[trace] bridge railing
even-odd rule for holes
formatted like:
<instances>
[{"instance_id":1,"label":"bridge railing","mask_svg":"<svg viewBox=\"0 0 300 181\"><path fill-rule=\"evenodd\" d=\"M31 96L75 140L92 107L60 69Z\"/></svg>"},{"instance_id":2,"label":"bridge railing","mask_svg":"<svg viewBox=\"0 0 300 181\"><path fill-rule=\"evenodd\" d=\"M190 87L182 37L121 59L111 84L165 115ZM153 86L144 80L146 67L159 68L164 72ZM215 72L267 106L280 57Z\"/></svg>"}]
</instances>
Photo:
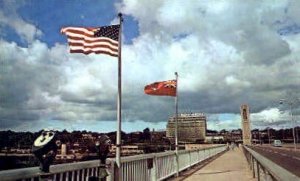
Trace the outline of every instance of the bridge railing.
<instances>
[{"instance_id":1,"label":"bridge railing","mask_svg":"<svg viewBox=\"0 0 300 181\"><path fill-rule=\"evenodd\" d=\"M53 165L50 166L50 172L53 180L63 181L64 180L81 181L88 180L88 177L93 176L98 176L100 163L99 165L99 160L94 160L92 161L87 161L72 163ZM28 181L32 181L39 180L39 176L43 173L39 170L39 167L29 167L31 168L26 168L0 171L0 180L3 181L13 181L17 180Z\"/></svg>"},{"instance_id":2,"label":"bridge railing","mask_svg":"<svg viewBox=\"0 0 300 181\"><path fill-rule=\"evenodd\" d=\"M257 178L258 181L262 180L271 181L275 180L282 181L288 180L289 181L299 181L299 177L298 177L287 170L281 167L277 164L256 152L250 148L246 146L243 146L244 153L247 159L249 165L252 172L253 178Z\"/></svg>"},{"instance_id":3,"label":"bridge railing","mask_svg":"<svg viewBox=\"0 0 300 181\"><path fill-rule=\"evenodd\" d=\"M149 154L138 155L121 158L121 167L119 172L115 165L115 159L107 159L108 170L109 174L107 178L108 181L121 180L128 181L143 180L147 181L158 180L162 180L177 174L177 163L178 165L178 171L184 170L204 160L214 156L219 153L226 150L226 145L212 147L188 151L178 151L178 164L176 161L176 155L174 151L170 151L166 152ZM99 160L92 160L94 161L89 161L52 165L50 167L50 172L53 180L62 181L66 180L79 181L87 181L90 176L99 176L99 166L100 168ZM33 167L29 168L19 169L0 171L0 181L6 181L11 180L34 181L39 179L41 173L38 167Z\"/></svg>"},{"instance_id":4,"label":"bridge railing","mask_svg":"<svg viewBox=\"0 0 300 181\"><path fill-rule=\"evenodd\" d=\"M110 171L110 175L108 179L109 180L137 181L141 180L150 181L163 180L169 177L173 176L177 174L177 164L179 172L191 167L196 164L200 163L202 161L214 156L219 153L225 151L227 147L226 145L221 145L223 146L218 146L188 151L186 150L178 152L178 163L176 157L176 153L173 151L160 153L139 155L135 156L125 157L121 159L121 172L119 176L118 174L119 172L114 168L109 169ZM112 167L116 164L114 159L109 159L108 161ZM120 177L123 179L115 179Z\"/></svg>"}]
</instances>

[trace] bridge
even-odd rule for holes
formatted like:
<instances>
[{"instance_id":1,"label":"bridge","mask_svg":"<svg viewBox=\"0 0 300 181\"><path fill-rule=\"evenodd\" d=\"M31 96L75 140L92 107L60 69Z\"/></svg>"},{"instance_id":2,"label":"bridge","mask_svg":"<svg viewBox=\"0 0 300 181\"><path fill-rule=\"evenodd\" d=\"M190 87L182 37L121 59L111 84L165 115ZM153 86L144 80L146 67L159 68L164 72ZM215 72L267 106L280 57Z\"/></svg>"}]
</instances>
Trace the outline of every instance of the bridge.
<instances>
[{"instance_id":1,"label":"bridge","mask_svg":"<svg viewBox=\"0 0 300 181\"><path fill-rule=\"evenodd\" d=\"M300 180L300 150L294 151L287 148L272 148L269 146L240 146L232 150L228 149L227 145L220 145L211 147L199 149L190 151L186 150L179 151L178 154L172 151L165 152L124 157L121 160L121 168L116 168L115 159L107 159L106 163L108 174L106 180L111 181L117 180L132 181L144 181L167 180L175 181L182 180L190 181L197 180L238 180L242 181L261 180L281 180L296 181ZM52 179L61 181L68 180L76 181L83 180L89 180L89 177L99 175L100 163L99 160L88 161L73 163L53 165L50 168ZM11 180L32 180L30 181L39 180L41 173L38 167L2 171L0 171L0 177L2 181Z\"/></svg>"}]
</instances>

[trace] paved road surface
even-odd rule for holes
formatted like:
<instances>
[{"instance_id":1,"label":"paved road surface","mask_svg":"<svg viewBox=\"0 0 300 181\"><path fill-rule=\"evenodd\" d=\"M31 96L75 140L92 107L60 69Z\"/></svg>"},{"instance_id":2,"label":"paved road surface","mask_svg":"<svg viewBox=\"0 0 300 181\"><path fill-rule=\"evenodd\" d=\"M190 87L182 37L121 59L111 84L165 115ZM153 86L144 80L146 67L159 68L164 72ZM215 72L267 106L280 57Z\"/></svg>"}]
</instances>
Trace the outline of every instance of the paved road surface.
<instances>
[{"instance_id":1,"label":"paved road surface","mask_svg":"<svg viewBox=\"0 0 300 181\"><path fill-rule=\"evenodd\" d=\"M244 155L241 150L242 149L236 148L234 149L236 150L231 150L222 155L218 158L199 170L189 177L184 180L185 181L253 181L256 179L253 179L251 173Z\"/></svg>"}]
</instances>

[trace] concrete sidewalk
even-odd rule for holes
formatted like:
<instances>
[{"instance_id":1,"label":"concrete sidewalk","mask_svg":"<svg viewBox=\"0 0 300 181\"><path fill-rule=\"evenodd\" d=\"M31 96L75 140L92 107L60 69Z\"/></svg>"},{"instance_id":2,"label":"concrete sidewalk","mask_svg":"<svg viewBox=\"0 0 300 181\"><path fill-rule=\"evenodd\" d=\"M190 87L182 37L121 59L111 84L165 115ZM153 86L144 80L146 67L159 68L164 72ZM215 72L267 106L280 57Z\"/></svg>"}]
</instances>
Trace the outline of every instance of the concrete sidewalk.
<instances>
[{"instance_id":1,"label":"concrete sidewalk","mask_svg":"<svg viewBox=\"0 0 300 181\"><path fill-rule=\"evenodd\" d=\"M190 176L184 179L184 181L199 181L197 180L206 181L253 181L256 179L253 179L245 157L241 149L242 148L235 148L235 150L230 150L216 159L199 170L195 172Z\"/></svg>"}]
</instances>

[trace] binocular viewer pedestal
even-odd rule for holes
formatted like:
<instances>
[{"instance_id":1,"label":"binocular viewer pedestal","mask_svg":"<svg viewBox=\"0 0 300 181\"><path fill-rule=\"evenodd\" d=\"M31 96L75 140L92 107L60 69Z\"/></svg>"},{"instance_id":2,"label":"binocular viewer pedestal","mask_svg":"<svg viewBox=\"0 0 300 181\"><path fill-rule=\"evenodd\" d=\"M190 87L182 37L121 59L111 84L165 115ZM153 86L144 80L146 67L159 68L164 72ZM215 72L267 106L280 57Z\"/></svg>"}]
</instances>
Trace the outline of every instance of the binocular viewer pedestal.
<instances>
[{"instance_id":1,"label":"binocular viewer pedestal","mask_svg":"<svg viewBox=\"0 0 300 181\"><path fill-rule=\"evenodd\" d=\"M53 162L57 153L58 146L56 140L57 142L57 137L55 132L53 131L43 131L40 136L38 136L34 142L32 147L32 151L33 153L40 163L40 171L39 180L45 181L52 180L53 180L53 175L50 171L50 166ZM89 181L99 181L106 180L107 175L108 177L107 167L105 163L106 159L108 155L111 142L110 138L106 135L101 135L103 136L99 137L95 144L95 146L97 150L97 154L99 158L99 170L98 175L97 177L93 176L89 177Z\"/></svg>"}]
</instances>

